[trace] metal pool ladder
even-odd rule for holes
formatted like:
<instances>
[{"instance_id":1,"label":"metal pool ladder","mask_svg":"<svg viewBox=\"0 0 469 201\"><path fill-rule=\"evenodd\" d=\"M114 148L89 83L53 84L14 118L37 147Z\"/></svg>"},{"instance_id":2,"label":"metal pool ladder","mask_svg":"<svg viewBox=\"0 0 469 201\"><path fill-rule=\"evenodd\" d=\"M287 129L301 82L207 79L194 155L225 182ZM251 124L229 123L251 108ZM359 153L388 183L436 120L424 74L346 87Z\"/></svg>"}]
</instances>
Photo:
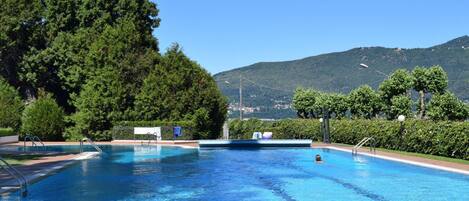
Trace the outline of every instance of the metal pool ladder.
<instances>
[{"instance_id":1,"label":"metal pool ladder","mask_svg":"<svg viewBox=\"0 0 469 201\"><path fill-rule=\"evenodd\" d=\"M95 149L101 154L103 153L102 149L97 146L90 138L85 138L87 137L83 138L84 139L80 140L80 152L83 152L83 143L86 141L87 142Z\"/></svg>"},{"instance_id":2,"label":"metal pool ladder","mask_svg":"<svg viewBox=\"0 0 469 201\"><path fill-rule=\"evenodd\" d=\"M45 146L43 142L41 141L39 137L34 135L28 134L27 134L24 139L24 149L22 150L26 151L26 143L28 140L28 138L30 142L31 141L33 147L38 147L37 143L40 143L42 148L45 150Z\"/></svg>"},{"instance_id":3,"label":"metal pool ladder","mask_svg":"<svg viewBox=\"0 0 469 201\"><path fill-rule=\"evenodd\" d=\"M0 167L3 169L17 181L19 185L20 193L22 197L26 197L28 193L28 182L22 173L12 166L5 160L1 157L0 158Z\"/></svg>"},{"instance_id":4,"label":"metal pool ladder","mask_svg":"<svg viewBox=\"0 0 469 201\"><path fill-rule=\"evenodd\" d=\"M375 145L376 143L375 139L372 137L366 137L362 139L359 143L354 146L352 150L352 154L354 154L354 155L358 153L358 151L362 146L368 142L370 142L370 152L375 153L376 151Z\"/></svg>"}]
</instances>

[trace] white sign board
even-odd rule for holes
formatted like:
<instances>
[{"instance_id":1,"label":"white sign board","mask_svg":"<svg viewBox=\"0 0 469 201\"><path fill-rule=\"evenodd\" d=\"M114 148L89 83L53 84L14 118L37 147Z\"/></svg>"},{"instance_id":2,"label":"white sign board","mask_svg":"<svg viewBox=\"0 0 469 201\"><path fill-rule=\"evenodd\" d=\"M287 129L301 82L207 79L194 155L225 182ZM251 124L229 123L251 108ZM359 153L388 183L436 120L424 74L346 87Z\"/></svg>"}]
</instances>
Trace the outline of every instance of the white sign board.
<instances>
[{"instance_id":1,"label":"white sign board","mask_svg":"<svg viewBox=\"0 0 469 201\"><path fill-rule=\"evenodd\" d=\"M158 140L161 140L161 127L134 127L134 134L137 135L156 135Z\"/></svg>"}]
</instances>

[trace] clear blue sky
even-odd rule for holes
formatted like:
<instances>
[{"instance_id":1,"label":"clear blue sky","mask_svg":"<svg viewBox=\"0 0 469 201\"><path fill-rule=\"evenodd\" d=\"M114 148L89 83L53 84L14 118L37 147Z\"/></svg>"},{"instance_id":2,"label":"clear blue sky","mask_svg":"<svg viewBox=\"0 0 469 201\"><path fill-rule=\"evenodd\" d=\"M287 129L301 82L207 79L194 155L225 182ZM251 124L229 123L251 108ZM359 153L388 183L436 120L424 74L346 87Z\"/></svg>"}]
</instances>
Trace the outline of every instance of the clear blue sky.
<instances>
[{"instance_id":1,"label":"clear blue sky","mask_svg":"<svg viewBox=\"0 0 469 201\"><path fill-rule=\"evenodd\" d=\"M156 2L160 10L161 25L153 32L160 42L160 48L163 52L174 42L179 43L190 58L196 61L213 74L223 71L263 61L277 61L297 59L310 56L337 51L344 51L355 47L370 46L398 47L407 48L432 46L463 35L469 35L469 1L403 0L382 1L372 0L229 0L160 0Z\"/></svg>"}]
</instances>

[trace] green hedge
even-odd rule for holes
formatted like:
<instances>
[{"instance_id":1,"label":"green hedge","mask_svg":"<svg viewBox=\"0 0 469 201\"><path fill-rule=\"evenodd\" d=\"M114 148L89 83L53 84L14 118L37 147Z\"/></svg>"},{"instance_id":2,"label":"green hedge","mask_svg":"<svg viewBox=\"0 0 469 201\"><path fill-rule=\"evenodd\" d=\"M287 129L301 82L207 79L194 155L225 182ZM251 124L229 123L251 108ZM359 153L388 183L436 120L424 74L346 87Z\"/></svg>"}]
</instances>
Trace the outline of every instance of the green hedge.
<instances>
[{"instance_id":1,"label":"green hedge","mask_svg":"<svg viewBox=\"0 0 469 201\"><path fill-rule=\"evenodd\" d=\"M363 137L370 136L375 138L377 147L395 150L429 154L457 158L469 160L469 122L456 122L444 121L438 122L432 121L412 120L406 120L403 125L402 130L399 122L394 121L382 120L360 120L331 120L330 125L331 136L331 141L335 143L354 144L358 143ZM274 132L274 138L281 139L303 139L322 140L322 136L320 132L320 124L318 120L304 119L289 119L275 122L270 124L267 128L265 123L259 124L256 131L270 131ZM241 130L230 130L230 136L245 136L249 138L255 130L242 130L243 133L235 133ZM242 124L249 124L245 120ZM230 122L230 129L234 126ZM234 123L240 124L239 122Z\"/></svg>"},{"instance_id":2,"label":"green hedge","mask_svg":"<svg viewBox=\"0 0 469 201\"><path fill-rule=\"evenodd\" d=\"M142 135L133 135L133 127L162 127L162 140L173 140L173 126L181 126L183 129L183 136L176 138L179 140L190 140L194 139L196 132L193 128L195 127L191 121L123 121L121 122L115 122L112 131L112 135L114 140L124 140L135 139L139 140L148 138L148 136Z\"/></svg>"},{"instance_id":3,"label":"green hedge","mask_svg":"<svg viewBox=\"0 0 469 201\"><path fill-rule=\"evenodd\" d=\"M11 128L0 128L0 137L7 136L11 136L15 135L15 133L13 129Z\"/></svg>"}]
</instances>

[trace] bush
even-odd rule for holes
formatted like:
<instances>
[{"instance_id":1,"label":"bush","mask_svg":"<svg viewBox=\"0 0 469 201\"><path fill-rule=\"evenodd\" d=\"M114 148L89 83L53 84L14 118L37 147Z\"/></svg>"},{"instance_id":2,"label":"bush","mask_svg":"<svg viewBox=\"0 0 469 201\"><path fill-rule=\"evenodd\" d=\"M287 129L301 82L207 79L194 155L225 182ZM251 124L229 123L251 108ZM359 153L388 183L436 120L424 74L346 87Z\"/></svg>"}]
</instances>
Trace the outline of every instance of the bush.
<instances>
[{"instance_id":1,"label":"bush","mask_svg":"<svg viewBox=\"0 0 469 201\"><path fill-rule=\"evenodd\" d=\"M439 95L434 95L428 105L428 115L431 119L436 120L464 120L469 118L469 112L465 104L460 100L453 94L449 92Z\"/></svg>"},{"instance_id":2,"label":"bush","mask_svg":"<svg viewBox=\"0 0 469 201\"><path fill-rule=\"evenodd\" d=\"M268 122L262 121L258 119L253 118L251 119L242 121L238 119L232 120L229 122L230 138L233 139L251 139L252 137L253 132L258 132L271 131L273 130L268 130L272 128L272 122Z\"/></svg>"},{"instance_id":3,"label":"bush","mask_svg":"<svg viewBox=\"0 0 469 201\"><path fill-rule=\"evenodd\" d=\"M280 121L274 123L272 129L274 133L273 137L276 139L311 139L315 141L322 139L320 135L320 123L318 119L309 120L303 119L289 119Z\"/></svg>"},{"instance_id":4,"label":"bush","mask_svg":"<svg viewBox=\"0 0 469 201\"><path fill-rule=\"evenodd\" d=\"M428 154L464 159L469 161L469 122L455 122L443 121L439 122L415 120L411 119L403 122L403 130L397 121L357 119L355 120L330 120L330 134L331 141L335 143L356 144L365 137L371 136L376 139L376 146L388 149ZM249 124L257 123L257 125L250 125L250 127L262 129L259 131L274 131L273 137L277 139L303 139L322 140L322 135L320 131L320 124L318 120L298 119L287 119L268 124L260 121L252 121ZM233 120L230 124L230 135L238 135L243 132L252 134L251 130L232 130L240 125L231 125L241 123ZM242 122L248 125L248 121Z\"/></svg>"},{"instance_id":5,"label":"bush","mask_svg":"<svg viewBox=\"0 0 469 201\"><path fill-rule=\"evenodd\" d=\"M13 129L11 128L0 128L0 137L7 136L11 136L15 135L15 133Z\"/></svg>"},{"instance_id":6,"label":"bush","mask_svg":"<svg viewBox=\"0 0 469 201\"><path fill-rule=\"evenodd\" d=\"M23 108L23 104L19 95L17 91L7 83L4 80L0 79L0 127L7 127L12 128L17 131L20 127L21 121L21 115Z\"/></svg>"},{"instance_id":7,"label":"bush","mask_svg":"<svg viewBox=\"0 0 469 201\"><path fill-rule=\"evenodd\" d=\"M63 140L62 134L64 129L64 112L58 105L50 95L45 95L40 97L25 108L22 117L22 123L21 132L23 135L28 134L32 134L37 136L43 140Z\"/></svg>"}]
</instances>

